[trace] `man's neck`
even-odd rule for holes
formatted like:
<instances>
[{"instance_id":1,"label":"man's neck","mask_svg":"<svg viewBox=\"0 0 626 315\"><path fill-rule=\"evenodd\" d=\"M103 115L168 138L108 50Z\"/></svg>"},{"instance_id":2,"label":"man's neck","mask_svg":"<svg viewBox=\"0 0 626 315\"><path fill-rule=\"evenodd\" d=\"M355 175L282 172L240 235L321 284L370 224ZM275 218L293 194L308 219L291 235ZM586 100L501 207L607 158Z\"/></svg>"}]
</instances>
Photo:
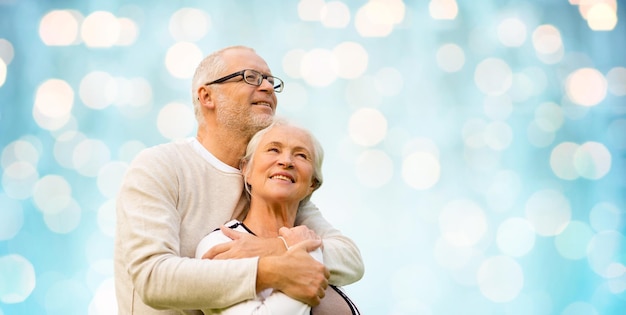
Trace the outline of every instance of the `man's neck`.
<instances>
[{"instance_id":1,"label":"man's neck","mask_svg":"<svg viewBox=\"0 0 626 315\"><path fill-rule=\"evenodd\" d=\"M197 138L201 145L205 148L219 160L235 168L239 168L240 159L243 157L249 139L242 136L226 132L220 130L210 131L211 133L205 129L198 129Z\"/></svg>"}]
</instances>

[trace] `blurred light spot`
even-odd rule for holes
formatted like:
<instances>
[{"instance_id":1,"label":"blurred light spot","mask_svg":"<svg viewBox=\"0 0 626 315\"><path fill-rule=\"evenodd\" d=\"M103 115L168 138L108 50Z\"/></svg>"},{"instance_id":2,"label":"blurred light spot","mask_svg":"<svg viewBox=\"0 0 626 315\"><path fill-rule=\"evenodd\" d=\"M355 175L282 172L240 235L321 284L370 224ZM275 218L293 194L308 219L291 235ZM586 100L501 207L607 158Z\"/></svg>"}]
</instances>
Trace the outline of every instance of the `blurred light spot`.
<instances>
[{"instance_id":1,"label":"blurred light spot","mask_svg":"<svg viewBox=\"0 0 626 315\"><path fill-rule=\"evenodd\" d=\"M463 49L457 45L452 43L448 43L443 45L439 47L436 53L436 58L438 66L445 72L456 72L462 69L465 62L465 57Z\"/></svg>"},{"instance_id":2,"label":"blurred light spot","mask_svg":"<svg viewBox=\"0 0 626 315\"><path fill-rule=\"evenodd\" d=\"M347 5L340 1L329 1L321 8L320 13L322 25L329 28L345 28L349 24L350 20L350 11Z\"/></svg>"},{"instance_id":3,"label":"blurred light spot","mask_svg":"<svg viewBox=\"0 0 626 315\"><path fill-rule=\"evenodd\" d=\"M302 57L300 69L300 74L305 81L312 86L322 87L327 86L337 79L338 60L336 58L335 54L331 53L329 50L316 48L308 52Z\"/></svg>"},{"instance_id":4,"label":"blurred light spot","mask_svg":"<svg viewBox=\"0 0 626 315\"><path fill-rule=\"evenodd\" d=\"M85 139L76 145L72 154L72 163L77 172L83 176L92 177L96 177L103 166L110 161L110 151L107 145L100 140L90 139Z\"/></svg>"},{"instance_id":5,"label":"blurred light spot","mask_svg":"<svg viewBox=\"0 0 626 315\"><path fill-rule=\"evenodd\" d=\"M552 236L560 234L565 228L570 221L571 215L571 210L569 201L564 195L557 191L553 190L543 190L534 193L527 201L525 207L525 211L526 217L537 233L542 236Z\"/></svg>"},{"instance_id":6,"label":"blurred light spot","mask_svg":"<svg viewBox=\"0 0 626 315\"><path fill-rule=\"evenodd\" d=\"M332 52L336 61L337 70L336 71L339 77L347 79L353 79L363 75L367 68L368 64L368 52L359 44L352 42L343 42L335 47Z\"/></svg>"},{"instance_id":7,"label":"blurred light spot","mask_svg":"<svg viewBox=\"0 0 626 315\"><path fill-rule=\"evenodd\" d=\"M370 0L358 10L355 19L355 26L358 33L364 37L386 37L392 33L394 25L401 23L404 18L405 12L405 4L400 0Z\"/></svg>"},{"instance_id":8,"label":"blurred light spot","mask_svg":"<svg viewBox=\"0 0 626 315\"><path fill-rule=\"evenodd\" d=\"M498 121L487 125L484 131L485 143L492 149L497 151L501 151L507 149L510 145L513 139L513 132L511 128L507 123Z\"/></svg>"},{"instance_id":9,"label":"blurred light spot","mask_svg":"<svg viewBox=\"0 0 626 315\"><path fill-rule=\"evenodd\" d=\"M558 29L551 25L540 25L534 30L532 37L532 42L538 57L543 62L549 64L553 64L558 62L562 59L564 50L561 35Z\"/></svg>"},{"instance_id":10,"label":"blurred light spot","mask_svg":"<svg viewBox=\"0 0 626 315\"><path fill-rule=\"evenodd\" d=\"M599 104L606 97L607 91L607 82L603 75L598 70L591 68L583 68L577 70L568 76L565 87L568 97L575 103L584 106L593 106Z\"/></svg>"},{"instance_id":11,"label":"blurred light spot","mask_svg":"<svg viewBox=\"0 0 626 315\"><path fill-rule=\"evenodd\" d=\"M576 170L581 177L594 180L604 177L611 169L611 154L607 148L603 144L596 142L586 142L578 147L573 158L573 163Z\"/></svg>"},{"instance_id":12,"label":"blurred light spot","mask_svg":"<svg viewBox=\"0 0 626 315\"><path fill-rule=\"evenodd\" d=\"M0 241L9 240L19 233L22 227L24 222L24 218L23 211L21 204L16 200L10 198L5 195L0 193Z\"/></svg>"},{"instance_id":13,"label":"blurred light spot","mask_svg":"<svg viewBox=\"0 0 626 315\"><path fill-rule=\"evenodd\" d=\"M56 79L49 79L40 85L37 90L35 96L35 100L33 108L33 116L40 127L44 129L54 130L63 126L70 118L74 100L74 91L68 83L62 80Z\"/></svg>"},{"instance_id":14,"label":"blurred light spot","mask_svg":"<svg viewBox=\"0 0 626 315\"><path fill-rule=\"evenodd\" d=\"M6 166L2 175L2 187L6 195L11 198L20 200L25 199L31 196L33 188L39 177L37 170L33 165L27 162L19 161Z\"/></svg>"},{"instance_id":15,"label":"blurred light spot","mask_svg":"<svg viewBox=\"0 0 626 315\"><path fill-rule=\"evenodd\" d=\"M58 136L54 145L53 151L55 159L59 165L65 168L70 169L74 169L73 158L73 153L76 146L87 138L81 133L74 131L66 131Z\"/></svg>"},{"instance_id":16,"label":"blurred light spot","mask_svg":"<svg viewBox=\"0 0 626 315\"><path fill-rule=\"evenodd\" d=\"M524 277L522 269L518 263L513 259L507 256L495 256L485 260L480 267L477 274L477 280L480 291L485 297L494 302L499 303L504 303L514 300L519 294L523 287L524 281Z\"/></svg>"},{"instance_id":17,"label":"blurred light spot","mask_svg":"<svg viewBox=\"0 0 626 315\"><path fill-rule=\"evenodd\" d=\"M99 110L106 108L114 102L118 94L118 87L114 78L108 73L100 71L95 71L87 74L81 81L79 89L79 94L82 101L88 108Z\"/></svg>"},{"instance_id":18,"label":"blurred light spot","mask_svg":"<svg viewBox=\"0 0 626 315\"><path fill-rule=\"evenodd\" d=\"M608 277L607 286L609 291L614 294L620 294L626 291L626 267L621 263L613 263L606 269L608 269L607 273Z\"/></svg>"},{"instance_id":19,"label":"blurred light spot","mask_svg":"<svg viewBox=\"0 0 626 315\"><path fill-rule=\"evenodd\" d=\"M488 228L487 219L482 209L474 202L470 200L453 200L444 205L439 216L439 226L442 237L453 246L472 246L479 242L485 234Z\"/></svg>"},{"instance_id":20,"label":"blurred light spot","mask_svg":"<svg viewBox=\"0 0 626 315\"><path fill-rule=\"evenodd\" d=\"M560 315L599 315L593 306L586 302L578 301L577 301L567 305L567 306Z\"/></svg>"},{"instance_id":21,"label":"blurred light spot","mask_svg":"<svg viewBox=\"0 0 626 315\"><path fill-rule=\"evenodd\" d=\"M46 292L42 304L44 305L46 314L76 314L83 313L85 306L81 303L75 303L75 301L83 301L83 299L88 300L92 293L91 290L88 290L81 281L73 279L66 279L57 281L50 286Z\"/></svg>"},{"instance_id":22,"label":"blurred light spot","mask_svg":"<svg viewBox=\"0 0 626 315\"><path fill-rule=\"evenodd\" d=\"M609 31L614 29L617 23L618 19L616 9L616 5L612 7L604 3L598 3L593 5L588 12L586 19L589 26L592 30L597 31Z\"/></svg>"},{"instance_id":23,"label":"blurred light spot","mask_svg":"<svg viewBox=\"0 0 626 315\"><path fill-rule=\"evenodd\" d=\"M180 79L188 79L192 77L197 66L203 58L203 52L195 44L187 42L179 42L168 48L165 59L165 65L171 75Z\"/></svg>"},{"instance_id":24,"label":"blurred light spot","mask_svg":"<svg viewBox=\"0 0 626 315\"><path fill-rule=\"evenodd\" d=\"M202 39L211 28L211 20L209 15L205 12L203 10L191 8L181 8L172 14L169 23L169 31L175 41L183 41L194 42Z\"/></svg>"},{"instance_id":25,"label":"blurred light spot","mask_svg":"<svg viewBox=\"0 0 626 315\"><path fill-rule=\"evenodd\" d=\"M472 247L462 246L454 246L449 243L443 238L438 238L435 244L434 251L434 256L438 264L449 270L459 270L467 264L474 253L474 249Z\"/></svg>"},{"instance_id":26,"label":"blurred light spot","mask_svg":"<svg viewBox=\"0 0 626 315\"><path fill-rule=\"evenodd\" d=\"M14 57L14 50L13 46L10 41L7 40L3 38L0 38L0 60L6 66L8 66L12 61Z\"/></svg>"},{"instance_id":27,"label":"blurred light spot","mask_svg":"<svg viewBox=\"0 0 626 315\"><path fill-rule=\"evenodd\" d=\"M559 144L552 150L550 158L550 165L552 170L556 176L562 179L569 180L573 180L579 177L579 174L574 164L574 157L579 148L579 145L571 142L564 142Z\"/></svg>"},{"instance_id":28,"label":"blurred light spot","mask_svg":"<svg viewBox=\"0 0 626 315\"><path fill-rule=\"evenodd\" d=\"M438 182L440 178L440 170L441 168L439 160L430 152L422 152L418 151L407 156L404 160L402 166L402 177L407 185L417 190L425 190L430 188Z\"/></svg>"},{"instance_id":29,"label":"blurred light spot","mask_svg":"<svg viewBox=\"0 0 626 315\"><path fill-rule=\"evenodd\" d=\"M387 131L387 121L384 115L379 110L368 108L362 108L353 113L350 118L348 127L351 140L357 144L363 146L373 146L379 143L385 138Z\"/></svg>"},{"instance_id":30,"label":"blurred light spot","mask_svg":"<svg viewBox=\"0 0 626 315\"><path fill-rule=\"evenodd\" d=\"M96 48L104 48L111 47L118 41L121 29L119 20L110 12L106 11L95 11L86 17L82 23L81 32L81 36L86 46Z\"/></svg>"},{"instance_id":31,"label":"blurred light spot","mask_svg":"<svg viewBox=\"0 0 626 315\"><path fill-rule=\"evenodd\" d=\"M103 196L110 198L114 198L119 190L121 182L127 168L127 164L123 162L114 161L106 164L100 169L98 174L97 181L97 185L99 190Z\"/></svg>"},{"instance_id":32,"label":"blurred light spot","mask_svg":"<svg viewBox=\"0 0 626 315\"><path fill-rule=\"evenodd\" d=\"M283 71L289 76L296 79L301 77L301 67L302 61L305 55L306 55L306 51L302 49L292 49L287 52L282 59L282 63ZM291 83L290 86L291 89Z\"/></svg>"},{"instance_id":33,"label":"blurred light spot","mask_svg":"<svg viewBox=\"0 0 626 315\"><path fill-rule=\"evenodd\" d=\"M474 80L478 88L486 95L500 95L506 92L511 87L513 78L512 76L512 72L508 64L503 60L495 58L487 58L479 63L476 68L474 75Z\"/></svg>"},{"instance_id":34,"label":"blurred light spot","mask_svg":"<svg viewBox=\"0 0 626 315\"><path fill-rule=\"evenodd\" d=\"M534 120L537 126L543 131L552 132L556 131L561 128L564 122L563 112L560 106L554 103L550 102L546 102L539 105L535 111L535 118Z\"/></svg>"},{"instance_id":35,"label":"blurred light spot","mask_svg":"<svg viewBox=\"0 0 626 315\"><path fill-rule=\"evenodd\" d=\"M7 66L4 61L5 60L0 59L0 87L2 87L6 81L7 73Z\"/></svg>"},{"instance_id":36,"label":"blurred light spot","mask_svg":"<svg viewBox=\"0 0 626 315\"><path fill-rule=\"evenodd\" d=\"M532 84L532 90L531 95L541 95L546 89L548 84L547 80L547 76L545 72L542 68L538 67L530 67L525 69L521 72L531 80Z\"/></svg>"},{"instance_id":37,"label":"blurred light spot","mask_svg":"<svg viewBox=\"0 0 626 315\"><path fill-rule=\"evenodd\" d=\"M571 221L563 231L563 232L556 236L554 240L556 249L561 256L567 259L576 260L585 258L587 254L587 249L589 242L593 236L593 232L586 223L578 221Z\"/></svg>"},{"instance_id":38,"label":"blurred light spot","mask_svg":"<svg viewBox=\"0 0 626 315\"><path fill-rule=\"evenodd\" d=\"M379 70L374 77L376 81L375 84L378 94L386 96L393 96L397 95L402 91L404 83L402 74L396 68L386 67Z\"/></svg>"},{"instance_id":39,"label":"blurred light spot","mask_svg":"<svg viewBox=\"0 0 626 315\"><path fill-rule=\"evenodd\" d=\"M499 212L502 212L510 210L515 206L522 187L522 181L518 173L508 170L501 170L493 178L491 183L486 190L485 195L486 200L492 210Z\"/></svg>"},{"instance_id":40,"label":"blurred light spot","mask_svg":"<svg viewBox=\"0 0 626 315\"><path fill-rule=\"evenodd\" d=\"M507 18L501 21L497 28L497 32L498 38L503 45L509 47L519 47L523 45L525 41L527 36L527 32L526 25L520 19L513 17Z\"/></svg>"},{"instance_id":41,"label":"blurred light spot","mask_svg":"<svg viewBox=\"0 0 626 315\"><path fill-rule=\"evenodd\" d=\"M390 280L391 293L393 294L394 300L407 301L419 297L419 300L427 304L435 303L441 294L441 286L440 286L435 272L425 265L410 264L408 265L402 266L394 271Z\"/></svg>"},{"instance_id":42,"label":"blurred light spot","mask_svg":"<svg viewBox=\"0 0 626 315\"><path fill-rule=\"evenodd\" d=\"M525 218L520 218L512 217L503 222L498 228L496 238L496 242L498 247L503 254L515 257L520 257L526 255L533 249L535 242L535 232L531 224Z\"/></svg>"},{"instance_id":43,"label":"blurred light spot","mask_svg":"<svg viewBox=\"0 0 626 315\"><path fill-rule=\"evenodd\" d=\"M510 116L513 110L513 104L509 96L505 95L500 95L498 96L486 96L483 103L483 107L485 115L490 118L494 120L504 121Z\"/></svg>"},{"instance_id":44,"label":"blurred light spot","mask_svg":"<svg viewBox=\"0 0 626 315\"><path fill-rule=\"evenodd\" d=\"M433 19L440 20L453 20L457 17L458 11L458 6L455 0L430 0L429 5L429 11L430 15Z\"/></svg>"},{"instance_id":45,"label":"blurred light spot","mask_svg":"<svg viewBox=\"0 0 626 315\"><path fill-rule=\"evenodd\" d=\"M365 108L369 107L374 108L380 106L383 102L382 97L373 87L377 85L376 77L366 75L349 81L345 91L345 97L347 102L351 108ZM368 93L363 93L363 91L371 91Z\"/></svg>"},{"instance_id":46,"label":"blurred light spot","mask_svg":"<svg viewBox=\"0 0 626 315\"><path fill-rule=\"evenodd\" d=\"M52 232L60 234L66 234L71 232L79 226L81 215L81 209L77 202L73 199L70 199L69 204L58 211L52 212L44 212L44 221L46 225Z\"/></svg>"},{"instance_id":47,"label":"blurred light spot","mask_svg":"<svg viewBox=\"0 0 626 315\"><path fill-rule=\"evenodd\" d=\"M192 108L191 107L181 103L169 103L162 108L159 112L157 120L157 127L161 135L168 139L181 139L190 136L194 129L196 124Z\"/></svg>"},{"instance_id":48,"label":"blurred light spot","mask_svg":"<svg viewBox=\"0 0 626 315\"><path fill-rule=\"evenodd\" d=\"M44 44L51 46L65 46L78 43L78 35L79 25L82 19L82 15L76 11L62 10L54 10L47 13L41 20L39 26L39 35Z\"/></svg>"},{"instance_id":49,"label":"blurred light spot","mask_svg":"<svg viewBox=\"0 0 626 315\"><path fill-rule=\"evenodd\" d=\"M539 126L535 120L529 124L527 131L527 136L529 141L533 146L541 148L549 146L553 142L555 137L555 133L551 131L546 131Z\"/></svg>"},{"instance_id":50,"label":"blurred light spot","mask_svg":"<svg viewBox=\"0 0 626 315\"><path fill-rule=\"evenodd\" d=\"M485 142L484 131L487 125L482 119L468 119L464 124L462 128L462 135L465 145L472 148L480 148L485 146Z\"/></svg>"},{"instance_id":51,"label":"blurred light spot","mask_svg":"<svg viewBox=\"0 0 626 315\"><path fill-rule=\"evenodd\" d=\"M624 214L617 206L611 203L605 202L597 204L591 209L589 216L589 222L592 228L597 232L611 230L619 230L622 224L622 218Z\"/></svg>"},{"instance_id":52,"label":"blurred light spot","mask_svg":"<svg viewBox=\"0 0 626 315\"><path fill-rule=\"evenodd\" d=\"M381 187L388 183L392 177L393 173L393 162L389 156L384 151L378 150L368 150L360 154L356 162L355 172L359 182L365 186L375 188Z\"/></svg>"},{"instance_id":53,"label":"blurred light spot","mask_svg":"<svg viewBox=\"0 0 626 315\"><path fill-rule=\"evenodd\" d=\"M115 237L116 217L116 199L112 198L107 201L98 209L97 216L97 223L100 230L103 234L111 237Z\"/></svg>"},{"instance_id":54,"label":"blurred light spot","mask_svg":"<svg viewBox=\"0 0 626 315\"><path fill-rule=\"evenodd\" d=\"M4 168L15 162L21 161L30 163L31 165L36 166L39 160L39 152L31 142L24 140L16 140L6 145L2 151L1 160L0 165Z\"/></svg>"},{"instance_id":55,"label":"blurred light spot","mask_svg":"<svg viewBox=\"0 0 626 315\"><path fill-rule=\"evenodd\" d=\"M102 315L113 314L118 312L118 306L116 301L114 281L112 278L108 278L101 283L96 289L93 295L93 297L89 305L89 315Z\"/></svg>"},{"instance_id":56,"label":"blurred light spot","mask_svg":"<svg viewBox=\"0 0 626 315\"><path fill-rule=\"evenodd\" d=\"M325 0L300 0L298 4L298 17L304 21L319 21L321 18L321 11L325 4Z\"/></svg>"},{"instance_id":57,"label":"blurred light spot","mask_svg":"<svg viewBox=\"0 0 626 315\"><path fill-rule=\"evenodd\" d=\"M617 96L626 96L626 67L613 67L607 74L606 78L608 82L608 90L613 94Z\"/></svg>"},{"instance_id":58,"label":"blurred light spot","mask_svg":"<svg viewBox=\"0 0 626 315\"><path fill-rule=\"evenodd\" d=\"M38 209L44 213L57 213L68 207L72 200L72 190L70 185L64 177L57 175L46 175L40 179L34 187L33 200Z\"/></svg>"},{"instance_id":59,"label":"blurred light spot","mask_svg":"<svg viewBox=\"0 0 626 315\"><path fill-rule=\"evenodd\" d=\"M120 112L127 118L141 118L151 113L152 98L153 96L152 87L146 79L142 78L133 78L129 80L120 78L115 81L118 87L117 97L114 104L119 106Z\"/></svg>"},{"instance_id":60,"label":"blurred light spot","mask_svg":"<svg viewBox=\"0 0 626 315\"><path fill-rule=\"evenodd\" d=\"M580 120L584 119L591 108L587 106L583 106L578 104L573 103L565 94L560 102L565 117L571 120Z\"/></svg>"},{"instance_id":61,"label":"blurred light spot","mask_svg":"<svg viewBox=\"0 0 626 315\"><path fill-rule=\"evenodd\" d=\"M36 282L35 270L31 262L22 256L15 254L3 256L0 257L0 302L8 304L20 303L27 299L35 288Z\"/></svg>"},{"instance_id":62,"label":"blurred light spot","mask_svg":"<svg viewBox=\"0 0 626 315\"><path fill-rule=\"evenodd\" d=\"M597 233L591 240L587 252L589 266L597 274L605 278L614 278L613 270L615 263L623 263L623 255L626 251L626 238L620 233L616 231L604 231Z\"/></svg>"},{"instance_id":63,"label":"blurred light spot","mask_svg":"<svg viewBox=\"0 0 626 315\"><path fill-rule=\"evenodd\" d=\"M516 73L512 75L512 84L510 89L508 93L511 97L513 101L521 103L527 100L533 94L535 89L532 79L523 73Z\"/></svg>"},{"instance_id":64,"label":"blurred light spot","mask_svg":"<svg viewBox=\"0 0 626 315\"><path fill-rule=\"evenodd\" d=\"M134 21L128 18L119 18L118 21L120 28L120 32L117 40L114 45L123 46L129 46L135 43L136 40L139 35L139 31L138 27Z\"/></svg>"},{"instance_id":65,"label":"blurred light spot","mask_svg":"<svg viewBox=\"0 0 626 315\"><path fill-rule=\"evenodd\" d=\"M118 159L124 162L129 163L134 159L139 152L146 148L146 146L144 143L137 140L130 140L121 145L119 149L118 155Z\"/></svg>"},{"instance_id":66,"label":"blurred light spot","mask_svg":"<svg viewBox=\"0 0 626 315\"><path fill-rule=\"evenodd\" d=\"M311 108L308 106L309 98L308 89L300 83L294 82L290 82L289 87L281 92L279 105L280 107L280 111L283 111L295 113L303 113L306 109Z\"/></svg>"}]
</instances>

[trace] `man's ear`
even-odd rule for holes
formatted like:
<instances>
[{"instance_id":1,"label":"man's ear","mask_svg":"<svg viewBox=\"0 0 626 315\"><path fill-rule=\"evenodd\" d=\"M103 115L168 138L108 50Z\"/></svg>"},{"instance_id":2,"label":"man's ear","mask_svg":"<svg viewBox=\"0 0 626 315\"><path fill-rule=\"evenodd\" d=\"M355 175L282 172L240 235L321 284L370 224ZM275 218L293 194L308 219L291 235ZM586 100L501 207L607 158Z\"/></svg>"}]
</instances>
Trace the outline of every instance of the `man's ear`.
<instances>
[{"instance_id":1,"label":"man's ear","mask_svg":"<svg viewBox=\"0 0 626 315\"><path fill-rule=\"evenodd\" d=\"M203 85L199 87L196 94L199 102L203 107L212 108L214 107L214 104L212 96L212 90L208 88L209 87Z\"/></svg>"}]
</instances>

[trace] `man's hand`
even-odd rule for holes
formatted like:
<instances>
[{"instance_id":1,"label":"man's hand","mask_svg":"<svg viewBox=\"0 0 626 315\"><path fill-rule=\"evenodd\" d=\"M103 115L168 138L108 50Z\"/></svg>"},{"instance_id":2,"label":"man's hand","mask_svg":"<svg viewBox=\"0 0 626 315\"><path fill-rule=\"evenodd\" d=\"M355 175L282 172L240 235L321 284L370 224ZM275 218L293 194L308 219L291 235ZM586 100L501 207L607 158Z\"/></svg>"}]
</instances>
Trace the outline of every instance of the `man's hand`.
<instances>
[{"instance_id":1,"label":"man's hand","mask_svg":"<svg viewBox=\"0 0 626 315\"><path fill-rule=\"evenodd\" d=\"M203 259L231 259L257 257L272 255L278 255L285 252L285 248L281 240L277 238L272 238L266 239L257 237L248 233L236 231L224 226L219 227L223 233L234 241L231 242L223 243L213 247L202 256Z\"/></svg>"},{"instance_id":2,"label":"man's hand","mask_svg":"<svg viewBox=\"0 0 626 315\"><path fill-rule=\"evenodd\" d=\"M287 243L290 248L296 244L306 240L316 240L316 241L321 239L314 231L303 225L292 227L293 228L281 227L279 230L279 235L283 237Z\"/></svg>"},{"instance_id":3,"label":"man's hand","mask_svg":"<svg viewBox=\"0 0 626 315\"><path fill-rule=\"evenodd\" d=\"M257 275L257 292L270 287L280 291L293 298L307 304L314 306L318 305L325 294L325 291L328 286L329 271L323 264L315 260L308 252L316 249L321 246L321 240L306 240L293 245L284 255L263 257L259 259Z\"/></svg>"}]
</instances>

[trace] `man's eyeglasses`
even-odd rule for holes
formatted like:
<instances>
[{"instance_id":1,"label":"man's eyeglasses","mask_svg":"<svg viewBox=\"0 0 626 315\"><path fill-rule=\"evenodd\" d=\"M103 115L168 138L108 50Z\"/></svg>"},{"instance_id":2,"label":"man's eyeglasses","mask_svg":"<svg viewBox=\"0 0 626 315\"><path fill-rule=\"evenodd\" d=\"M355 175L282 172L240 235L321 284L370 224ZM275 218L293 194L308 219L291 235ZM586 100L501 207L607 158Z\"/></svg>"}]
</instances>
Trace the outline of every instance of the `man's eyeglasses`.
<instances>
[{"instance_id":1,"label":"man's eyeglasses","mask_svg":"<svg viewBox=\"0 0 626 315\"><path fill-rule=\"evenodd\" d=\"M244 81L248 84L256 86L261 86L263 79L267 79L269 83L273 85L273 88L276 93L281 93L284 87L284 82L279 78L269 75L265 75L255 70L250 69L246 69L231 74L210 82L204 85L210 85L214 84L223 83L230 79L238 76L242 76Z\"/></svg>"}]
</instances>

